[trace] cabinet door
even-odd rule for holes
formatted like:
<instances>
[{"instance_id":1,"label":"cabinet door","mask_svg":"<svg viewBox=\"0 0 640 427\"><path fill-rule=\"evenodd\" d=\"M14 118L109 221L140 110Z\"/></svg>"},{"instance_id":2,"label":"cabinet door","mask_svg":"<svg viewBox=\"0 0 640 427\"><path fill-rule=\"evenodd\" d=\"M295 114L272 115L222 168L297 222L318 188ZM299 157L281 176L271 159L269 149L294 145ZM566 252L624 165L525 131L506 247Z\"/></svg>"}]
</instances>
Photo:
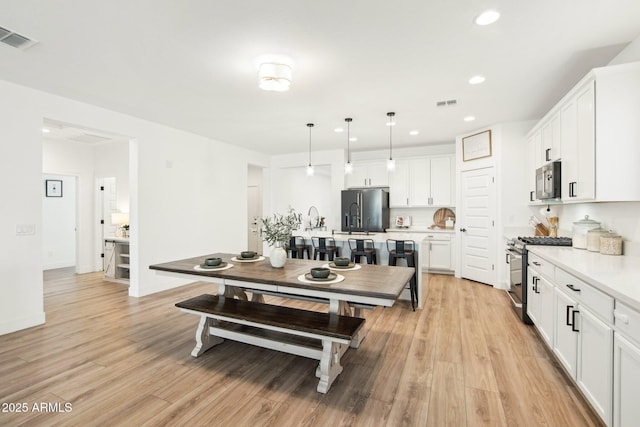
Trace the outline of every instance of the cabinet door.
<instances>
[{"instance_id":1,"label":"cabinet door","mask_svg":"<svg viewBox=\"0 0 640 427\"><path fill-rule=\"evenodd\" d=\"M578 364L577 383L596 411L607 425L611 425L612 413L612 378L613 356L611 350L613 346L613 329L597 318L587 309L583 306L579 306L579 317Z\"/></svg>"},{"instance_id":2,"label":"cabinet door","mask_svg":"<svg viewBox=\"0 0 640 427\"><path fill-rule=\"evenodd\" d=\"M536 202L536 196L535 192L536 186L536 170L538 166L538 159L541 148L541 130L538 130L529 138L528 143L529 155L527 161L527 166L525 169L527 175L526 178L526 182L528 182L528 187L527 202Z\"/></svg>"},{"instance_id":3,"label":"cabinet door","mask_svg":"<svg viewBox=\"0 0 640 427\"><path fill-rule=\"evenodd\" d=\"M561 197L563 201L570 201L575 200L575 184L578 180L578 146L577 123L577 104L575 99L571 99L562 109L561 113L562 133L562 158Z\"/></svg>"},{"instance_id":4,"label":"cabinet door","mask_svg":"<svg viewBox=\"0 0 640 427\"><path fill-rule=\"evenodd\" d=\"M560 157L560 148L561 144L560 140L561 134L561 120L560 113L555 113L550 119L542 128L542 141L541 160L542 164L547 163L551 161L556 160Z\"/></svg>"},{"instance_id":5,"label":"cabinet door","mask_svg":"<svg viewBox=\"0 0 640 427\"><path fill-rule=\"evenodd\" d=\"M367 168L366 164L361 164L355 163L353 166L353 170L352 174L346 175L346 180L347 188L362 187L366 186L366 182L368 181L367 172Z\"/></svg>"},{"instance_id":6,"label":"cabinet door","mask_svg":"<svg viewBox=\"0 0 640 427\"><path fill-rule=\"evenodd\" d=\"M438 206L452 206L452 185L451 178L452 174L451 159L450 157L440 157L431 159L430 166L430 183L431 205Z\"/></svg>"},{"instance_id":7,"label":"cabinet door","mask_svg":"<svg viewBox=\"0 0 640 427\"><path fill-rule=\"evenodd\" d=\"M574 200L590 200L595 198L595 87L595 82L591 82L577 96L576 102L577 108L577 151L576 156L577 177L576 182L573 186Z\"/></svg>"},{"instance_id":8,"label":"cabinet door","mask_svg":"<svg viewBox=\"0 0 640 427\"><path fill-rule=\"evenodd\" d=\"M573 313L577 308L577 301L556 288L554 292L555 323L554 330L554 341L553 350L560 362L571 376L575 380L577 372L576 361L577 363L577 348L578 332L574 331L578 327L573 327L573 323L579 314L574 315Z\"/></svg>"},{"instance_id":9,"label":"cabinet door","mask_svg":"<svg viewBox=\"0 0 640 427\"><path fill-rule=\"evenodd\" d=\"M405 207L409 206L409 200L410 196L409 192L410 184L410 168L408 160L396 160L396 171L389 173L390 201L390 207Z\"/></svg>"},{"instance_id":10,"label":"cabinet door","mask_svg":"<svg viewBox=\"0 0 640 427\"><path fill-rule=\"evenodd\" d=\"M377 187L380 186L389 186L389 173L387 169L386 162L372 162L367 165L368 175L368 180L367 185Z\"/></svg>"},{"instance_id":11,"label":"cabinet door","mask_svg":"<svg viewBox=\"0 0 640 427\"><path fill-rule=\"evenodd\" d=\"M110 278L115 278L115 266L116 262L115 257L115 243L112 241L105 241L104 246L104 257L103 262L104 276Z\"/></svg>"},{"instance_id":12,"label":"cabinet door","mask_svg":"<svg viewBox=\"0 0 640 427\"><path fill-rule=\"evenodd\" d=\"M554 285L543 277L541 275L537 284L539 308L538 313L538 321L537 326L542 336L550 347L553 348L554 326Z\"/></svg>"},{"instance_id":13,"label":"cabinet door","mask_svg":"<svg viewBox=\"0 0 640 427\"><path fill-rule=\"evenodd\" d=\"M430 188L431 190L431 164L429 159L412 159L410 162L410 206L428 206L431 199Z\"/></svg>"},{"instance_id":14,"label":"cabinet door","mask_svg":"<svg viewBox=\"0 0 640 427\"><path fill-rule=\"evenodd\" d=\"M451 241L433 240L429 242L429 268L435 270L452 270L451 247Z\"/></svg>"},{"instance_id":15,"label":"cabinet door","mask_svg":"<svg viewBox=\"0 0 640 427\"><path fill-rule=\"evenodd\" d=\"M640 394L640 349L616 332L614 338L614 360L613 401L613 425L622 427L636 425L640 419L640 406L637 399Z\"/></svg>"},{"instance_id":16,"label":"cabinet door","mask_svg":"<svg viewBox=\"0 0 640 427\"><path fill-rule=\"evenodd\" d=\"M537 289L537 283L539 280L539 278L533 270L528 269L527 274L527 278L528 283L526 284L527 290L527 313L535 325L539 325L539 318L538 320L540 302L539 295Z\"/></svg>"}]
</instances>

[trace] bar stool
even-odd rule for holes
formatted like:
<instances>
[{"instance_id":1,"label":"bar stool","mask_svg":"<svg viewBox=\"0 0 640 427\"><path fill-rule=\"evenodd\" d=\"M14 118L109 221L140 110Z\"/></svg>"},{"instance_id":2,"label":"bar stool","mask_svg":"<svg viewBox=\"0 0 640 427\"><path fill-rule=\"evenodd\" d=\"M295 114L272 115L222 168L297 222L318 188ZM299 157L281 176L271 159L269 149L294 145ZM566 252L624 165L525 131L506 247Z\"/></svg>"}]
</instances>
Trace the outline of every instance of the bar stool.
<instances>
[{"instance_id":1,"label":"bar stool","mask_svg":"<svg viewBox=\"0 0 640 427\"><path fill-rule=\"evenodd\" d=\"M413 240L399 240L389 239L386 241L389 258L388 266L397 266L397 259L404 259L406 262L408 267L416 268L415 243ZM415 312L415 304L418 299L416 274L414 270L414 274L410 280L410 292L412 307Z\"/></svg>"},{"instance_id":2,"label":"bar stool","mask_svg":"<svg viewBox=\"0 0 640 427\"><path fill-rule=\"evenodd\" d=\"M368 264L377 264L377 255L373 239L357 239L349 238L348 242L351 253L351 261L354 262L361 263L361 257L365 256Z\"/></svg>"},{"instance_id":3,"label":"bar stool","mask_svg":"<svg viewBox=\"0 0 640 427\"><path fill-rule=\"evenodd\" d=\"M314 249L313 254L313 259L325 260L325 258L328 254L329 261L333 261L334 257L339 255L339 248L336 246L335 239L330 237L312 237L312 244Z\"/></svg>"},{"instance_id":4,"label":"bar stool","mask_svg":"<svg viewBox=\"0 0 640 427\"><path fill-rule=\"evenodd\" d=\"M311 251L310 246L305 244L305 239L301 236L292 236L287 244L285 244L285 250L287 251L287 255L291 254L291 258L296 258L303 259L305 251L307 254L307 258L311 260Z\"/></svg>"}]
</instances>

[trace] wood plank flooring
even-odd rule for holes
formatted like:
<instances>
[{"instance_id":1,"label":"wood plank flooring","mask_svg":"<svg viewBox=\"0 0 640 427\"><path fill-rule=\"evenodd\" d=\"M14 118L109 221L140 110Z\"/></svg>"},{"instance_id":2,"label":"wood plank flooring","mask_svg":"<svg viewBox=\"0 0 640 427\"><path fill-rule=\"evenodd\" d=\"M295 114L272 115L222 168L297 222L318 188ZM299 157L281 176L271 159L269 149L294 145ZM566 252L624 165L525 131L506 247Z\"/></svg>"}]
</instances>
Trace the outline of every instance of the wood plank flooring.
<instances>
[{"instance_id":1,"label":"wood plank flooring","mask_svg":"<svg viewBox=\"0 0 640 427\"><path fill-rule=\"evenodd\" d=\"M0 404L27 403L27 412L0 412L0 425L5 426L115 426L339 426L600 426L599 421L542 345L533 328L520 323L511 311L505 293L484 285L447 276L425 275L428 286L424 310L412 312L408 303L400 302L393 307L366 312L368 335L359 349L348 351L343 358L344 370L326 396L316 392L315 361L228 341L197 358L191 358L197 318L176 309L173 303L214 290L208 284L198 283L141 298L129 298L126 285L102 281L101 274L74 275L67 270L45 272L45 325L0 337ZM286 301L271 297L267 302L326 311L326 306L297 301ZM33 405L50 404L46 411L33 411ZM70 411L64 412L64 403L70 403Z\"/></svg>"}]
</instances>

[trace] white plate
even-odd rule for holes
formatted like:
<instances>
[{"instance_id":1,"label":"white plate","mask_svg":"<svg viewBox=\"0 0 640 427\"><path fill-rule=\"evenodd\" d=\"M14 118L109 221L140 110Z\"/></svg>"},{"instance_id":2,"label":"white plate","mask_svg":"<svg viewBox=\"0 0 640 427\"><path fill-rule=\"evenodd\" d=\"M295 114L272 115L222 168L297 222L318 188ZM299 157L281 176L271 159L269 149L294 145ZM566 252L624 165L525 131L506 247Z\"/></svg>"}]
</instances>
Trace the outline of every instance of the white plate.
<instances>
[{"instance_id":1,"label":"white plate","mask_svg":"<svg viewBox=\"0 0 640 427\"><path fill-rule=\"evenodd\" d=\"M338 283L344 280L345 277L339 274L337 274L335 279L330 281L315 281L309 280L305 278L305 274L301 274L303 275L298 276L297 280L303 283L314 284L331 284Z\"/></svg>"},{"instance_id":2,"label":"white plate","mask_svg":"<svg viewBox=\"0 0 640 427\"><path fill-rule=\"evenodd\" d=\"M353 264L355 265L349 268L343 268L330 266L330 264L328 263L326 264L325 264L321 267L329 268L333 271L350 271L357 270L361 268L360 264L356 263Z\"/></svg>"},{"instance_id":3,"label":"white plate","mask_svg":"<svg viewBox=\"0 0 640 427\"><path fill-rule=\"evenodd\" d=\"M249 259L237 258L239 257L235 256L231 258L231 261L234 261L244 263L258 262L259 261L265 260L265 257L263 256L258 256L257 258Z\"/></svg>"},{"instance_id":4,"label":"white plate","mask_svg":"<svg viewBox=\"0 0 640 427\"><path fill-rule=\"evenodd\" d=\"M234 264L228 263L226 265L221 267L215 268L204 268L200 266L202 265L196 265L192 268L197 271L219 271L228 269L234 266L232 265Z\"/></svg>"}]
</instances>

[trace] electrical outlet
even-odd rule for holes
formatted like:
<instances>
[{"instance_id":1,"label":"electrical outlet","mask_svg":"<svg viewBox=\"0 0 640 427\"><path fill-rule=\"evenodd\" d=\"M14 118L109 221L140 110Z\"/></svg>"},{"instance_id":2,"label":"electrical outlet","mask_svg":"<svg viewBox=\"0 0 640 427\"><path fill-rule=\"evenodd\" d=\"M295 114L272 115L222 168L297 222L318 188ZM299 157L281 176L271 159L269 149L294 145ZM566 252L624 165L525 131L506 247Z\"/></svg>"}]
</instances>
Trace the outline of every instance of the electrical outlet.
<instances>
[{"instance_id":1,"label":"electrical outlet","mask_svg":"<svg viewBox=\"0 0 640 427\"><path fill-rule=\"evenodd\" d=\"M17 224L16 227L16 235L19 236L35 235L35 228L36 228L35 224Z\"/></svg>"}]
</instances>

